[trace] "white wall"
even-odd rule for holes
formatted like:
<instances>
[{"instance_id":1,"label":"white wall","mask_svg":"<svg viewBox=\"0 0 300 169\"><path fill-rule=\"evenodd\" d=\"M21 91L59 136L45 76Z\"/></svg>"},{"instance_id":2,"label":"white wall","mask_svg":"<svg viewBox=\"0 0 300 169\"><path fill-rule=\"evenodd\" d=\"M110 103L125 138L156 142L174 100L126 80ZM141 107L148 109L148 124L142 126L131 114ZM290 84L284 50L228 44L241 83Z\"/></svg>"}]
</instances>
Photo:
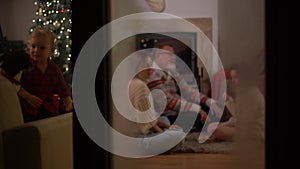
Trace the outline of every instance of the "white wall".
<instances>
[{"instance_id":1,"label":"white wall","mask_svg":"<svg viewBox=\"0 0 300 169\"><path fill-rule=\"evenodd\" d=\"M261 49L265 47L265 11L264 0L220 0L218 5L219 15L219 53L223 63L225 66L229 67L234 64L241 64L248 63L252 62L259 53Z\"/></svg>"},{"instance_id":2,"label":"white wall","mask_svg":"<svg viewBox=\"0 0 300 169\"><path fill-rule=\"evenodd\" d=\"M212 42L214 47L217 52L218 50L218 0L166 0L166 8L164 12L179 16L179 17L186 18L205 18L207 17L212 18ZM211 70L212 74L218 70L218 60L217 55L212 55L211 61L213 65L208 65L207 69Z\"/></svg>"},{"instance_id":3,"label":"white wall","mask_svg":"<svg viewBox=\"0 0 300 169\"><path fill-rule=\"evenodd\" d=\"M164 12L184 18L202 18L211 17L213 20L213 36L212 40L214 45L217 50L218 48L218 9L217 11L218 3L217 5L218 0L166 0L166 7ZM147 5L145 0L111 0L112 11L111 16L112 14L112 19L116 19L123 16L139 12L147 12L151 11Z\"/></svg>"},{"instance_id":4,"label":"white wall","mask_svg":"<svg viewBox=\"0 0 300 169\"><path fill-rule=\"evenodd\" d=\"M4 36L6 36L8 40L24 40L25 36L28 34L28 30L31 24L32 20L35 16L36 6L33 5L34 0L0 0L0 22Z\"/></svg>"},{"instance_id":5,"label":"white wall","mask_svg":"<svg viewBox=\"0 0 300 169\"><path fill-rule=\"evenodd\" d=\"M165 0L166 4L166 9L162 12L174 15L178 17L189 19L190 18L212 18L212 42L216 50L218 51L218 0ZM124 16L136 13L143 12L150 12L151 10L147 4L145 0L111 0L111 19L114 20ZM130 49L129 50L130 46L125 46L117 52L113 53L114 57L112 59L111 63L112 63L111 67L114 69L118 64L126 52L129 53L134 49ZM209 63L206 68L210 70L208 71L212 74L217 71L218 67L218 62L217 55L212 55L209 60ZM130 45L133 48L135 48L135 46ZM167 23L164 21L163 25ZM168 31L165 28L164 31ZM183 32L186 30L182 30Z\"/></svg>"},{"instance_id":6,"label":"white wall","mask_svg":"<svg viewBox=\"0 0 300 169\"><path fill-rule=\"evenodd\" d=\"M164 12L167 13L173 14L183 18L211 17L213 21L213 36L212 40L214 45L217 50L218 48L218 8L217 10L218 4L218 0L166 0L166 8Z\"/></svg>"}]
</instances>

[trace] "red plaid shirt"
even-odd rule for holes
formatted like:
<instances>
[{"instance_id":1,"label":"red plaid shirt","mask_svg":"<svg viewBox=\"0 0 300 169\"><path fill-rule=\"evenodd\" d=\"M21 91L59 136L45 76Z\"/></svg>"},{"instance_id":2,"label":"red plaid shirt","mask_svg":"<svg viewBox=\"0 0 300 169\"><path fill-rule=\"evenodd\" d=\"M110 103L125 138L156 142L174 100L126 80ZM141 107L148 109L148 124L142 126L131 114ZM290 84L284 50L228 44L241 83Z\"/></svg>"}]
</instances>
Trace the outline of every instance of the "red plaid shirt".
<instances>
[{"instance_id":1,"label":"red plaid shirt","mask_svg":"<svg viewBox=\"0 0 300 169\"><path fill-rule=\"evenodd\" d=\"M30 93L42 99L43 101L43 107L53 114L55 114L57 110L57 106L55 106L55 101L53 100L53 96L54 94L58 94L60 98L65 98L72 95L71 94L70 90L68 87L66 83L62 73L58 66L51 60L49 60L47 69L46 70L44 74L36 67L35 68L29 71L25 71L22 73L21 80L20 80L23 88ZM35 108L30 105L27 101L20 97L20 101L23 111L24 111L33 115L37 115L39 110Z\"/></svg>"}]
</instances>

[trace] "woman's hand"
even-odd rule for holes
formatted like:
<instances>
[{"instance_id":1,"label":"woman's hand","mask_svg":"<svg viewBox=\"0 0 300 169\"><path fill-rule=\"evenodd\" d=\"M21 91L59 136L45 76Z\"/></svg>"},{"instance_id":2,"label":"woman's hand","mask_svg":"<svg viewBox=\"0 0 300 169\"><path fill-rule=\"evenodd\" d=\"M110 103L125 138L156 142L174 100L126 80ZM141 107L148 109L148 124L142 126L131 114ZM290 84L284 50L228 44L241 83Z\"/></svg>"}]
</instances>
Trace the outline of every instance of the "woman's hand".
<instances>
[{"instance_id":1,"label":"woman's hand","mask_svg":"<svg viewBox=\"0 0 300 169\"><path fill-rule=\"evenodd\" d=\"M183 131L183 128L177 125L171 125L168 129L170 130Z\"/></svg>"},{"instance_id":2,"label":"woman's hand","mask_svg":"<svg viewBox=\"0 0 300 169\"><path fill-rule=\"evenodd\" d=\"M157 124L155 125L151 128L152 131L158 133L162 133L163 131Z\"/></svg>"}]
</instances>

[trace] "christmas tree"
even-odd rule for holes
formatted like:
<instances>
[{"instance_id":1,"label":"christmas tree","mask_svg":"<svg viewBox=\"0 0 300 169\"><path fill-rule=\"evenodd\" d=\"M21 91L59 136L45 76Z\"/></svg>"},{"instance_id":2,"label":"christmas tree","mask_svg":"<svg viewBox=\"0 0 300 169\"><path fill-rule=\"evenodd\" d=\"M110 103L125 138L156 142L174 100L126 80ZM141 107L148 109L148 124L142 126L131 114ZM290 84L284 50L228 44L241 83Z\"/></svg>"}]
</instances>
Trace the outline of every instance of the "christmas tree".
<instances>
[{"instance_id":1,"label":"christmas tree","mask_svg":"<svg viewBox=\"0 0 300 169\"><path fill-rule=\"evenodd\" d=\"M46 26L50 28L57 36L56 42L57 46L54 55L51 59L60 67L64 75L66 81L71 88L72 71L70 66L71 56L71 47L72 43L71 38L71 23L72 25L71 16L71 4L72 0L36 0L33 5L37 6L36 14L36 18L32 20L32 24L29 30L31 33L35 27L39 27Z\"/></svg>"}]
</instances>

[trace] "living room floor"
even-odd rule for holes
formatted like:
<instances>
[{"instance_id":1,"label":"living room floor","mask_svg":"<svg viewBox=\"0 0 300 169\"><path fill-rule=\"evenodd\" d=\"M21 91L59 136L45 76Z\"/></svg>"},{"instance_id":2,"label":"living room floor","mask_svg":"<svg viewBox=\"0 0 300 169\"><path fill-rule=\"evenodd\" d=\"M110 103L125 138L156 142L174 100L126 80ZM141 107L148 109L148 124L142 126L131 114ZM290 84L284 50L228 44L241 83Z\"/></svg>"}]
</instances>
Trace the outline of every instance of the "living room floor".
<instances>
[{"instance_id":1,"label":"living room floor","mask_svg":"<svg viewBox=\"0 0 300 169\"><path fill-rule=\"evenodd\" d=\"M207 169L223 169L232 168L228 166L230 166L232 161L232 156L223 154L211 154L191 153L177 153L179 154L164 155L152 156L154 157L139 159L131 159L120 157L116 157L114 160L114 165L113 169L141 169L139 168L148 169L200 169L198 168Z\"/></svg>"},{"instance_id":2,"label":"living room floor","mask_svg":"<svg viewBox=\"0 0 300 169\"><path fill-rule=\"evenodd\" d=\"M147 158L137 159L132 159L116 156L113 159L113 165L112 169L141 169L139 168L148 169L206 169L238 169L236 168L243 169L265 169L264 157L264 153L263 151L257 154L257 157L255 161L250 160L252 159L247 160L247 164L243 164L239 161L237 162L236 156L228 154L216 154L194 153L178 153L167 155L160 155Z\"/></svg>"}]
</instances>

